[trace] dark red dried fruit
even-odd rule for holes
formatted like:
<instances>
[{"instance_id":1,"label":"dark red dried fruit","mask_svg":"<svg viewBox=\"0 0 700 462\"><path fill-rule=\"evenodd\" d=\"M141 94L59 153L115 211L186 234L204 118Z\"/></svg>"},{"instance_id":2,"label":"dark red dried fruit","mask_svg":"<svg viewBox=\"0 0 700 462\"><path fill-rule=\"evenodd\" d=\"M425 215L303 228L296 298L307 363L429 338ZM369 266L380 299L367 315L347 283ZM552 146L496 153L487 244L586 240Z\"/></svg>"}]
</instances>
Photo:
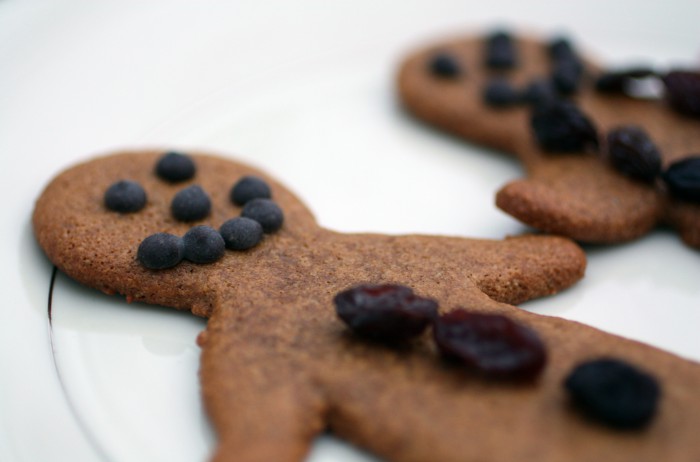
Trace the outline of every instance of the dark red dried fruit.
<instances>
[{"instance_id":1,"label":"dark red dried fruit","mask_svg":"<svg viewBox=\"0 0 700 462\"><path fill-rule=\"evenodd\" d=\"M666 89L666 96L670 105L678 112L696 117L700 117L700 72L696 71L671 71L663 79Z\"/></svg>"},{"instance_id":2,"label":"dark red dried fruit","mask_svg":"<svg viewBox=\"0 0 700 462\"><path fill-rule=\"evenodd\" d=\"M421 334L437 315L437 304L434 300L417 296L410 288L399 285L384 284L386 285L362 285L351 288L337 294L334 299L337 314L354 332L362 336L376 340L392 342L406 340Z\"/></svg>"},{"instance_id":3,"label":"dark red dried fruit","mask_svg":"<svg viewBox=\"0 0 700 462\"><path fill-rule=\"evenodd\" d=\"M643 181L652 182L661 171L661 155L645 130L637 126L622 126L609 131L607 138L608 154L609 161L615 169L627 176Z\"/></svg>"},{"instance_id":4,"label":"dark red dried fruit","mask_svg":"<svg viewBox=\"0 0 700 462\"><path fill-rule=\"evenodd\" d=\"M666 171L662 174L662 178L666 184L672 196L682 200L700 203L700 155L696 155L678 161L670 165Z\"/></svg>"},{"instance_id":5,"label":"dark red dried fruit","mask_svg":"<svg viewBox=\"0 0 700 462\"><path fill-rule=\"evenodd\" d=\"M494 378L509 379L531 379L537 376L546 364L547 356L545 347L536 332L502 315L474 313L459 308L438 318L434 324L434 337L440 351L446 356L457 360L469 368Z\"/></svg>"},{"instance_id":6,"label":"dark red dried fruit","mask_svg":"<svg viewBox=\"0 0 700 462\"><path fill-rule=\"evenodd\" d=\"M544 150L556 152L584 152L587 147L591 146L597 149L599 144L597 131L590 119L575 105L568 101L555 100L535 105L531 118L531 126L537 141Z\"/></svg>"}]
</instances>

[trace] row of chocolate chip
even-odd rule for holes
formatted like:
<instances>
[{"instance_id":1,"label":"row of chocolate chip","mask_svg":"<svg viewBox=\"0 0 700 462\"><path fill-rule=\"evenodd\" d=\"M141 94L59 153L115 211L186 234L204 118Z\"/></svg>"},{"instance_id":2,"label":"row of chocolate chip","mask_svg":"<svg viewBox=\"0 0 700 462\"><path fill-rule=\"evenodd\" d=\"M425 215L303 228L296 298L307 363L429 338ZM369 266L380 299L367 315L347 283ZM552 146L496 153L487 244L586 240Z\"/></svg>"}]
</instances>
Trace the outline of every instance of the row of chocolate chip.
<instances>
[{"instance_id":1,"label":"row of chocolate chip","mask_svg":"<svg viewBox=\"0 0 700 462\"><path fill-rule=\"evenodd\" d=\"M245 176L235 183L228 194L235 205L242 206L241 216L226 221L218 231L206 225L195 226L181 237L166 233L157 233L149 236L140 243L136 258L146 267L152 269L163 269L173 267L184 259L196 263L211 263L221 258L226 248L233 250L247 250L258 244L262 239L264 233L272 233L280 229L284 220L283 212L271 199L271 189L264 180L253 176ZM199 185L192 185L176 193L171 203L171 213L177 220L186 222L201 220L211 213L211 199ZM105 205L111 210L122 213L134 213L142 209L147 201L146 192L139 183L129 180L121 180L110 186L104 194ZM163 180L175 183L192 179L197 171L192 157L180 153L170 152L162 156L156 164L155 174Z\"/></svg>"},{"instance_id":2,"label":"row of chocolate chip","mask_svg":"<svg viewBox=\"0 0 700 462\"><path fill-rule=\"evenodd\" d=\"M458 308L439 316L437 301L418 296L409 287L386 284L382 285L360 285L338 293L334 298L337 316L358 336L385 343L397 343L418 337L432 324L434 344L443 356L489 378L513 380L535 379L546 365L547 355L544 344L535 331L503 315L479 313ZM645 427L655 415L661 388L652 376L621 360L610 358L602 358L583 363L574 368L563 384L576 408L596 421L621 429L633 429Z\"/></svg>"},{"instance_id":3,"label":"row of chocolate chip","mask_svg":"<svg viewBox=\"0 0 700 462\"><path fill-rule=\"evenodd\" d=\"M552 63L552 70L549 76L535 79L521 89L515 88L502 74L491 79L483 88L483 98L486 103L495 107L506 107L526 103L532 104L547 100L553 97L573 95L578 91L586 75L584 63L568 39L559 36L547 44L547 51ZM671 108L682 114L696 117L700 116L700 72L693 70L671 70L665 73L659 73L648 67L635 67L621 70L605 70L594 79L594 87L599 93L627 94L630 87L640 79L653 78L658 79L663 84L665 97ZM506 31L495 31L487 36L484 42L484 65L491 70L503 71L516 68L519 62L518 52L511 34ZM441 78L456 78L465 73L465 69L453 55L443 51L432 55L428 64L429 71L434 75Z\"/></svg>"}]
</instances>

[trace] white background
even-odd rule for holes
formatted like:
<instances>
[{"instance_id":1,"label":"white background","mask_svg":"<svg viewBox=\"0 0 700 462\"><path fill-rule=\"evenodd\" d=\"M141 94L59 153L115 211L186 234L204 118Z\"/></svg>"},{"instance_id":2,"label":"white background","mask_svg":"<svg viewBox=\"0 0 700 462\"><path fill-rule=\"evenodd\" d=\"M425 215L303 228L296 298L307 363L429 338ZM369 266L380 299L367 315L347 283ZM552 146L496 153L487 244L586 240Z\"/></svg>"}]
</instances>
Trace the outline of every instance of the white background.
<instances>
[{"instance_id":1,"label":"white background","mask_svg":"<svg viewBox=\"0 0 700 462\"><path fill-rule=\"evenodd\" d=\"M524 229L493 206L494 191L521 172L514 161L440 135L405 116L396 105L392 87L393 74L402 55L416 45L447 33L476 31L500 24L550 35L564 30L600 61L617 64L645 61L660 66L700 63L700 42L697 35L700 7L697 1L376 1L113 1L36 1L0 0L0 170L2 241L0 324L0 461L154 461L205 460L214 439L201 411L196 380L198 350L193 342L204 321L162 308L130 305L80 287L59 275L56 288L54 329L50 332L45 309L51 268L33 242L29 220L34 200L51 177L74 162L118 148L148 146L210 149L266 168L304 199L324 226L344 231L415 232L498 238ZM632 244L587 249L590 262L586 279L561 295L524 305L528 309L575 319L700 360L697 329L700 324L700 253L684 247L671 231L659 231ZM319 441L309 459L315 462L368 461L370 457L326 437Z\"/></svg>"}]
</instances>

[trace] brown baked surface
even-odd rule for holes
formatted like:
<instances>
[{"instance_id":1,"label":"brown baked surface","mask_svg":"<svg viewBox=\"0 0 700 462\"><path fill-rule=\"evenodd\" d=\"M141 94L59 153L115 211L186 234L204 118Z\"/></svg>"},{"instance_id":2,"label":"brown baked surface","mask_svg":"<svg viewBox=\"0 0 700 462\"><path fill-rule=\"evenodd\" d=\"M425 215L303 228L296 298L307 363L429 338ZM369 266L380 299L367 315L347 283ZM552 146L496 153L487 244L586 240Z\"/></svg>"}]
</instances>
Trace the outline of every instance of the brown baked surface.
<instances>
[{"instance_id":1,"label":"brown baked surface","mask_svg":"<svg viewBox=\"0 0 700 462\"><path fill-rule=\"evenodd\" d=\"M661 185L650 186L624 177L594 155L578 154L545 153L538 147L530 130L528 106L524 105L513 108L493 109L482 101L482 89L487 81L498 74L483 66L483 40L479 37L470 36L450 39L413 52L401 65L398 75L398 94L403 104L412 114L434 126L472 142L515 155L524 165L527 177L509 183L498 192L496 202L501 209L529 225L548 232L568 236L580 241L594 243L612 243L630 240L643 235L658 224L667 224L677 229L683 240L690 246L700 247L700 206L671 200L666 195ZM662 153L664 168L673 161L693 154L700 155L700 120L677 115L663 102L596 93L589 79L573 99L592 120L602 134L619 125L635 124L644 127ZM543 41L529 38L520 38L515 41L520 57L520 66L514 70L500 73L521 89L533 78L548 76L551 64ZM436 78L427 70L429 59L438 50L454 55L466 70L457 80ZM596 64L588 64L588 72L595 72Z\"/></svg>"},{"instance_id":2,"label":"brown baked surface","mask_svg":"<svg viewBox=\"0 0 700 462\"><path fill-rule=\"evenodd\" d=\"M165 231L182 235L191 225L176 223L169 215L170 199L184 184L172 185L158 180L152 172L160 151L117 154L95 159L67 170L53 180L38 199L33 218L36 237L50 259L66 274L89 286L137 300L181 308L211 319L198 341L202 348L200 375L204 402L220 440L213 460L237 462L295 462L303 459L314 436L327 429L393 462L537 461L700 461L697 431L700 426L700 365L643 344L613 336L578 323L529 313L509 304L559 292L584 276L585 256L578 246L561 237L525 236L496 241L432 236L391 236L375 234L341 234L320 228L302 203L273 178L231 160L201 155L195 156L198 172L192 182L199 184L212 196L213 214L205 222L216 226L241 211L227 200L229 188L242 175L252 173L266 178L273 188L273 198L285 212L285 225L249 252L227 252L223 259L209 265L181 264L169 270L149 271L138 265L134 257L141 239L154 232ZM508 315L537 330L549 349L549 363L536 383L509 384L489 381L442 362L426 337L399 349L358 340L336 317L331 298L338 292L356 283L395 282L413 287L418 294L435 298L444 312L458 307ZM622 358L656 375L664 388L658 416L646 430L621 433L590 422L572 411L560 383L574 366L584 360L609 355ZM124 216L104 209L102 198L107 186L120 179L134 179L145 187L149 198L145 210Z\"/></svg>"}]
</instances>

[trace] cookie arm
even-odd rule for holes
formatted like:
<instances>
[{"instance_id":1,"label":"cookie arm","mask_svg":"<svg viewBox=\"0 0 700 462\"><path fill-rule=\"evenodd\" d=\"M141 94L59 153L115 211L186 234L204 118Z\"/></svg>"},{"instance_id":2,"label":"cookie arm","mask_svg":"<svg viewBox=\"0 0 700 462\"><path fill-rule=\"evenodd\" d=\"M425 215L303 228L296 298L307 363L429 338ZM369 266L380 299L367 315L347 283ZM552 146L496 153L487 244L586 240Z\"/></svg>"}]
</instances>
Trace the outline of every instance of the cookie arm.
<instances>
[{"instance_id":1,"label":"cookie arm","mask_svg":"<svg viewBox=\"0 0 700 462\"><path fill-rule=\"evenodd\" d=\"M648 232L658 221L662 208L661 202L653 189L644 184L627 179L614 172L596 157L583 154L551 154L545 162L538 162L529 166L528 178L514 181L508 184L498 192L496 200L498 207L529 225L547 232L569 236L579 241L593 243L607 243L631 240Z\"/></svg>"},{"instance_id":2,"label":"cookie arm","mask_svg":"<svg viewBox=\"0 0 700 462\"><path fill-rule=\"evenodd\" d=\"M217 308L209 321L206 331L201 334L198 341L202 349L200 376L204 402L218 437L218 444L212 460L216 462L297 462L303 460L314 436L323 430L323 401L310 383L287 341L287 334L280 334L278 325L271 323L265 331L265 324L272 320L267 316L246 316L243 312L246 308L239 306ZM256 307L255 311L266 313L268 308Z\"/></svg>"}]
</instances>

